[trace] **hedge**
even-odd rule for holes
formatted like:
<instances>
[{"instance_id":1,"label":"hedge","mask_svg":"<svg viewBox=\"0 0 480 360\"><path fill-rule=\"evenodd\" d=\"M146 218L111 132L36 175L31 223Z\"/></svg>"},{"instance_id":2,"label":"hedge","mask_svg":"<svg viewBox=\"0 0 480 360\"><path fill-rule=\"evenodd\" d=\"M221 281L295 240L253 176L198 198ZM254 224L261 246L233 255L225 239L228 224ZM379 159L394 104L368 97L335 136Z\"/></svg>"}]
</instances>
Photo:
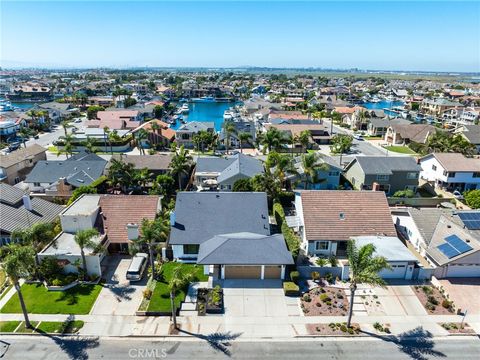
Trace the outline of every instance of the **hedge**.
<instances>
[{"instance_id":1,"label":"hedge","mask_svg":"<svg viewBox=\"0 0 480 360\"><path fill-rule=\"evenodd\" d=\"M275 217L278 226L279 226L287 244L288 249L292 254L295 259L298 256L300 248L300 240L296 234L294 233L292 229L288 227L287 223L285 221L285 215L283 207L280 203L274 203L273 208L273 213Z\"/></svg>"},{"instance_id":2,"label":"hedge","mask_svg":"<svg viewBox=\"0 0 480 360\"><path fill-rule=\"evenodd\" d=\"M298 296L300 291L299 286L292 282L284 282L283 285L284 294L287 296Z\"/></svg>"},{"instance_id":3,"label":"hedge","mask_svg":"<svg viewBox=\"0 0 480 360\"><path fill-rule=\"evenodd\" d=\"M284 210L281 204L276 202L273 206L273 214L276 220L276 224L280 227L281 227L285 216Z\"/></svg>"}]
</instances>

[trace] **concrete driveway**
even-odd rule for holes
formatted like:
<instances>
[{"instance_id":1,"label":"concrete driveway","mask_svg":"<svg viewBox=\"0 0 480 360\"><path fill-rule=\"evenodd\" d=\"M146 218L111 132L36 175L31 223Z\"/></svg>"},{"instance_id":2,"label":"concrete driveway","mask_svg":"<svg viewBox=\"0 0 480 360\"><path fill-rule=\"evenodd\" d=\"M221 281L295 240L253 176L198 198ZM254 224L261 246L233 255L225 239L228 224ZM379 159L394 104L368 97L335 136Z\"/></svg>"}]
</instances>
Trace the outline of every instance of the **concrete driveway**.
<instances>
[{"instance_id":1,"label":"concrete driveway","mask_svg":"<svg viewBox=\"0 0 480 360\"><path fill-rule=\"evenodd\" d=\"M374 291L382 305L385 315L427 315L427 313L415 294L410 284L392 284L384 288L375 288Z\"/></svg>"},{"instance_id":2,"label":"concrete driveway","mask_svg":"<svg viewBox=\"0 0 480 360\"><path fill-rule=\"evenodd\" d=\"M456 309L467 310L471 314L480 314L480 278L451 278L449 279L445 279L439 280L440 284L444 288L450 299L454 301Z\"/></svg>"},{"instance_id":3,"label":"concrete driveway","mask_svg":"<svg viewBox=\"0 0 480 360\"><path fill-rule=\"evenodd\" d=\"M287 302L283 292L281 280L243 280L237 279L235 280L224 280L222 286L224 290L225 317L255 317L288 316Z\"/></svg>"},{"instance_id":4,"label":"concrete driveway","mask_svg":"<svg viewBox=\"0 0 480 360\"><path fill-rule=\"evenodd\" d=\"M146 287L147 277L145 273L143 281L131 283L126 278L126 273L131 261L131 257L123 256L113 255L108 257L104 260L106 267L103 276L106 280L104 287L101 291L90 313L93 315L134 315L139 306L143 296L143 291Z\"/></svg>"}]
</instances>

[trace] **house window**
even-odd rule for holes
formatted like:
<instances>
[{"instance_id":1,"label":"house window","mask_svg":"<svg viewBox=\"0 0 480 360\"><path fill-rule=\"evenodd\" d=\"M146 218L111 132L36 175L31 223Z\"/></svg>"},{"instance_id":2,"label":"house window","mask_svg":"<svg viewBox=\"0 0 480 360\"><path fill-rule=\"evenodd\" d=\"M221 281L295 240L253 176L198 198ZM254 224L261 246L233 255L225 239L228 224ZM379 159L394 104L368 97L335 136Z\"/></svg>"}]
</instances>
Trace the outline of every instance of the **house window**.
<instances>
[{"instance_id":1,"label":"house window","mask_svg":"<svg viewBox=\"0 0 480 360\"><path fill-rule=\"evenodd\" d=\"M188 135L190 134L182 134L182 140L188 140L190 136Z\"/></svg>"},{"instance_id":2,"label":"house window","mask_svg":"<svg viewBox=\"0 0 480 360\"><path fill-rule=\"evenodd\" d=\"M329 242L327 241L317 241L316 244L316 250L319 251L324 250L328 250L329 248Z\"/></svg>"},{"instance_id":3,"label":"house window","mask_svg":"<svg viewBox=\"0 0 480 360\"><path fill-rule=\"evenodd\" d=\"M20 178L19 177L15 177L14 182L16 184L18 184L20 182Z\"/></svg>"},{"instance_id":4,"label":"house window","mask_svg":"<svg viewBox=\"0 0 480 360\"><path fill-rule=\"evenodd\" d=\"M432 170L436 171L437 170L437 166L436 165L432 165Z\"/></svg>"},{"instance_id":5,"label":"house window","mask_svg":"<svg viewBox=\"0 0 480 360\"><path fill-rule=\"evenodd\" d=\"M183 250L184 254L189 255L194 255L198 254L199 249L199 245L195 244L188 244L190 245L185 245L183 246Z\"/></svg>"},{"instance_id":6,"label":"house window","mask_svg":"<svg viewBox=\"0 0 480 360\"><path fill-rule=\"evenodd\" d=\"M448 175L448 177L454 178L456 175L456 173L454 172L449 172Z\"/></svg>"},{"instance_id":7,"label":"house window","mask_svg":"<svg viewBox=\"0 0 480 360\"><path fill-rule=\"evenodd\" d=\"M388 181L389 179L389 175L380 175L380 174L376 176L377 181Z\"/></svg>"},{"instance_id":8,"label":"house window","mask_svg":"<svg viewBox=\"0 0 480 360\"><path fill-rule=\"evenodd\" d=\"M480 178L480 172L474 172L473 174L473 178Z\"/></svg>"},{"instance_id":9,"label":"house window","mask_svg":"<svg viewBox=\"0 0 480 360\"><path fill-rule=\"evenodd\" d=\"M331 171L333 172L329 172L328 176L339 176L339 172L337 171Z\"/></svg>"},{"instance_id":10,"label":"house window","mask_svg":"<svg viewBox=\"0 0 480 360\"><path fill-rule=\"evenodd\" d=\"M40 187L40 183L38 182L34 182L34 186L36 187Z\"/></svg>"},{"instance_id":11,"label":"house window","mask_svg":"<svg viewBox=\"0 0 480 360\"><path fill-rule=\"evenodd\" d=\"M407 174L407 179L417 179L418 177L418 173L414 172L410 172L408 173Z\"/></svg>"},{"instance_id":12,"label":"house window","mask_svg":"<svg viewBox=\"0 0 480 360\"><path fill-rule=\"evenodd\" d=\"M445 169L443 172L443 176L448 176L448 173Z\"/></svg>"}]
</instances>

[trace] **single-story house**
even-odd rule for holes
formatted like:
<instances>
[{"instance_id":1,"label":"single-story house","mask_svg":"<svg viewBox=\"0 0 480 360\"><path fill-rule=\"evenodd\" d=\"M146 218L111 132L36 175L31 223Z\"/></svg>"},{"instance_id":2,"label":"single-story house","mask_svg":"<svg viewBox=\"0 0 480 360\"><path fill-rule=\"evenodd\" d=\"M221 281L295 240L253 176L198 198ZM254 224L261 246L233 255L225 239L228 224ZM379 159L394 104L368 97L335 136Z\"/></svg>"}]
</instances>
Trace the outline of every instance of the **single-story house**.
<instances>
[{"instance_id":1,"label":"single-story house","mask_svg":"<svg viewBox=\"0 0 480 360\"><path fill-rule=\"evenodd\" d=\"M153 155L140 155L120 154L116 154L112 155L111 159L106 166L105 171L108 172L108 170L111 165L112 160L116 160L122 162L132 164L135 169L139 170L147 168L155 177L162 174L166 174L169 170L170 164L172 158L172 154L168 153L160 153Z\"/></svg>"},{"instance_id":2,"label":"single-story house","mask_svg":"<svg viewBox=\"0 0 480 360\"><path fill-rule=\"evenodd\" d=\"M389 126L395 124L406 125L412 123L405 119L398 118L389 120L388 118L379 118L375 117L368 120L367 131L368 136L379 136L383 137L386 133Z\"/></svg>"}]
</instances>

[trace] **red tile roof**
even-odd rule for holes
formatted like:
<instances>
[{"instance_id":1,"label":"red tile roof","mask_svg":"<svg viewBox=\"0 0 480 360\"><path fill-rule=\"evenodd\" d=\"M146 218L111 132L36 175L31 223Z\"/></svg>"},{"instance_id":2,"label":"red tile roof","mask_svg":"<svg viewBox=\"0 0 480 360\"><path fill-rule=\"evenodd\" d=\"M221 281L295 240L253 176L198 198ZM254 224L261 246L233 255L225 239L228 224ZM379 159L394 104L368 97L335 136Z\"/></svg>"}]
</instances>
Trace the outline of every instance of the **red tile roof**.
<instances>
[{"instance_id":1,"label":"red tile roof","mask_svg":"<svg viewBox=\"0 0 480 360\"><path fill-rule=\"evenodd\" d=\"M397 236L390 212L386 196L384 192L365 191L338 191L318 190L316 191L301 191L301 199L303 207L303 212L306 236L307 240L348 240L350 237L364 235L374 235Z\"/></svg>"},{"instance_id":2,"label":"red tile roof","mask_svg":"<svg viewBox=\"0 0 480 360\"><path fill-rule=\"evenodd\" d=\"M133 223L140 225L144 218L153 220L157 213L160 197L155 195L101 195L99 204L103 213L103 218L104 228L110 243L128 243L126 224Z\"/></svg>"}]
</instances>

